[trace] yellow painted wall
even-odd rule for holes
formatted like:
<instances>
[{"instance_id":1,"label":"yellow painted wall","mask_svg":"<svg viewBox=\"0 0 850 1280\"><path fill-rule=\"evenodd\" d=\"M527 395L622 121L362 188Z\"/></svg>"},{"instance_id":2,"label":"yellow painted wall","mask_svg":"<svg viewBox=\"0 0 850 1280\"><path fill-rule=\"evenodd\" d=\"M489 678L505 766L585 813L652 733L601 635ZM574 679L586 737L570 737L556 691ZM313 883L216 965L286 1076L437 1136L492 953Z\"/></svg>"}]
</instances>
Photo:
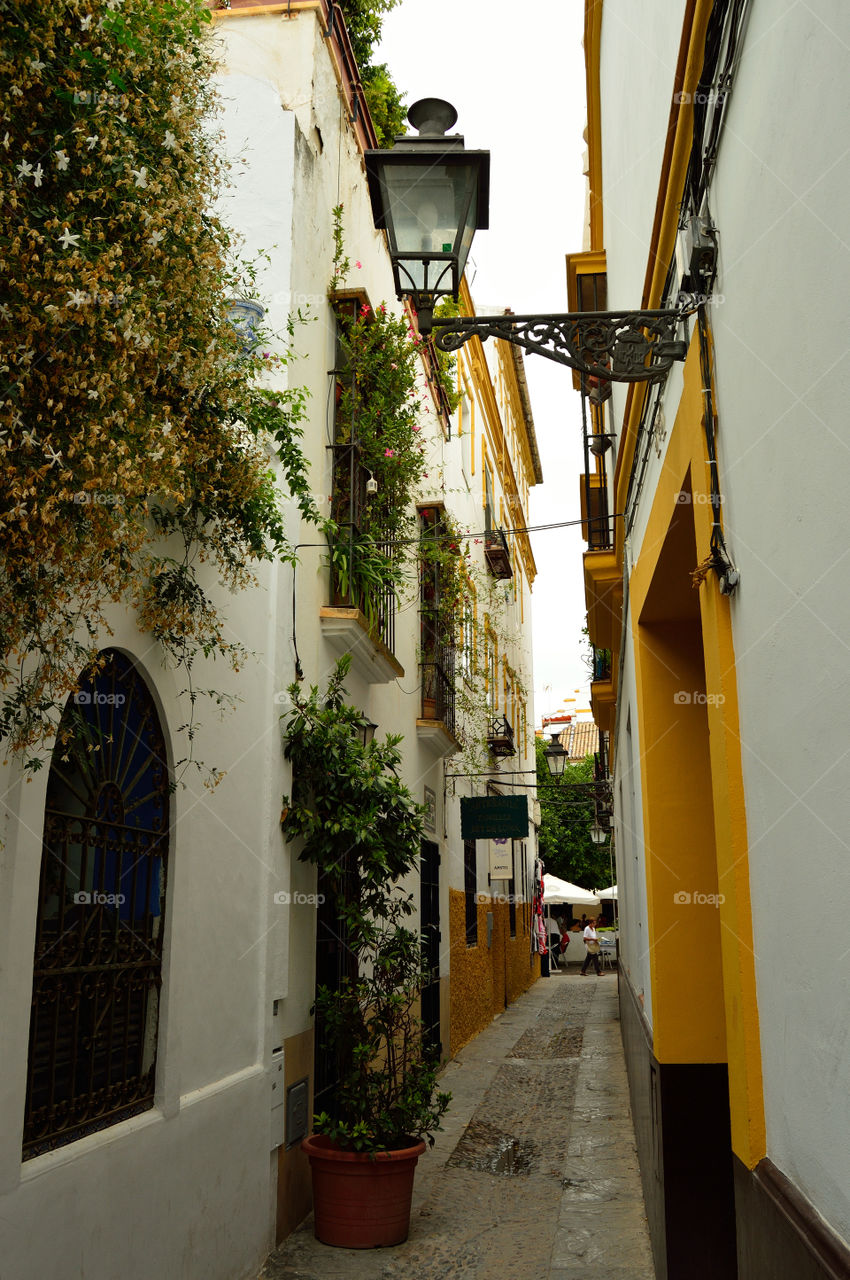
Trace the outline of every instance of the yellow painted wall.
<instances>
[{"instance_id":1,"label":"yellow painted wall","mask_svg":"<svg viewBox=\"0 0 850 1280\"><path fill-rule=\"evenodd\" d=\"M526 923L528 909L518 902L516 910L516 938L509 938L509 908L507 903L492 902L488 899L478 902L478 944L474 948L466 945L465 896L462 891L449 889L451 959L450 964L450 1051L452 1055L489 1025L493 1018L512 1002L540 976L539 957L530 955L530 942ZM487 947L487 913L492 910L494 919L491 947Z\"/></svg>"},{"instance_id":2,"label":"yellow painted wall","mask_svg":"<svg viewBox=\"0 0 850 1280\"><path fill-rule=\"evenodd\" d=\"M752 1169L766 1151L759 1026L751 919L747 836L730 601L721 595L713 572L694 590L688 575L708 553L711 514L698 351L694 340L685 366L683 392L630 587L640 739L652 981L654 1049L661 1062L728 1061L732 1149ZM697 891L724 895L721 905L676 913L672 893ZM683 717L684 706L673 701L676 692L701 693L710 699ZM683 491L692 501L678 500Z\"/></svg>"}]
</instances>

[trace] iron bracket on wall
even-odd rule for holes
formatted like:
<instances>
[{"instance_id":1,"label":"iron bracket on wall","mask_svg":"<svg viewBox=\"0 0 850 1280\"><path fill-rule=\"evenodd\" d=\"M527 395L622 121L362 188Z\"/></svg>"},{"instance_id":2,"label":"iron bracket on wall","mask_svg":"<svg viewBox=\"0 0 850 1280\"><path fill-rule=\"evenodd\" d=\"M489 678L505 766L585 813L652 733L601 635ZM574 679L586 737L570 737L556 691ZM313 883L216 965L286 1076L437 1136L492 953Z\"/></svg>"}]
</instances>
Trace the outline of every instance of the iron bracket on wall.
<instances>
[{"instance_id":1,"label":"iron bracket on wall","mask_svg":"<svg viewBox=\"0 0 850 1280\"><path fill-rule=\"evenodd\" d=\"M590 377L617 382L655 382L665 377L673 362L685 358L689 344L674 338L676 328L684 316L678 309L630 312L590 312L544 315L512 315L436 318L432 320L434 342L439 351L454 352L472 337L500 339L563 364Z\"/></svg>"}]
</instances>

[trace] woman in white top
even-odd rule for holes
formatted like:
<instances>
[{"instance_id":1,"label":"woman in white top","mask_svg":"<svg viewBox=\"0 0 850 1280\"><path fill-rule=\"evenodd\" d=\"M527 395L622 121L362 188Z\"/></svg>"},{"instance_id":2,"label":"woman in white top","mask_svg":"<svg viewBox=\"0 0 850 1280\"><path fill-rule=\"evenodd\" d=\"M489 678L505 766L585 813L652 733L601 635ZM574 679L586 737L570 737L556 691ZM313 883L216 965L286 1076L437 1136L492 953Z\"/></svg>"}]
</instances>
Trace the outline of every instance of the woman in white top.
<instances>
[{"instance_id":1,"label":"woman in white top","mask_svg":"<svg viewBox=\"0 0 850 1280\"><path fill-rule=\"evenodd\" d=\"M580 972L580 976L586 976L589 963L593 962L597 976L601 976L600 953L600 947L596 925L601 922L601 917L596 920L590 919L583 932L583 938L586 949L586 956Z\"/></svg>"}]
</instances>

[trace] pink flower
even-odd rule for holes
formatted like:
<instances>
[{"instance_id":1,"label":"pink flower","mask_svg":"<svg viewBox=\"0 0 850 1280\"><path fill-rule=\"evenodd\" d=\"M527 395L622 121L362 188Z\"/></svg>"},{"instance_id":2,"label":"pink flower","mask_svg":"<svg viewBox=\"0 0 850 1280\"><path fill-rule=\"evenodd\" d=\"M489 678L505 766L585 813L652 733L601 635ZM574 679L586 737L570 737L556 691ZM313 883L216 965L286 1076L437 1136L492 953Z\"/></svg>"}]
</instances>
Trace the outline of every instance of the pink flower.
<instances>
[{"instance_id":1,"label":"pink flower","mask_svg":"<svg viewBox=\"0 0 850 1280\"><path fill-rule=\"evenodd\" d=\"M395 451L387 447L384 452L384 457L391 457L395 456Z\"/></svg>"},{"instance_id":2,"label":"pink flower","mask_svg":"<svg viewBox=\"0 0 850 1280\"><path fill-rule=\"evenodd\" d=\"M364 303L360 310L360 315L363 316L368 315L370 311L370 307Z\"/></svg>"},{"instance_id":3,"label":"pink flower","mask_svg":"<svg viewBox=\"0 0 850 1280\"><path fill-rule=\"evenodd\" d=\"M380 304L377 309L378 313L385 314L386 312L386 308L385 304Z\"/></svg>"},{"instance_id":4,"label":"pink flower","mask_svg":"<svg viewBox=\"0 0 850 1280\"><path fill-rule=\"evenodd\" d=\"M360 261L355 261L355 265L357 269L361 269L362 265Z\"/></svg>"},{"instance_id":5,"label":"pink flower","mask_svg":"<svg viewBox=\"0 0 850 1280\"><path fill-rule=\"evenodd\" d=\"M391 362L391 366L390 364L391 369L395 370L399 369L397 363L393 362Z\"/></svg>"},{"instance_id":6,"label":"pink flower","mask_svg":"<svg viewBox=\"0 0 850 1280\"><path fill-rule=\"evenodd\" d=\"M421 429L418 425L414 424L411 428L413 432L417 432Z\"/></svg>"}]
</instances>

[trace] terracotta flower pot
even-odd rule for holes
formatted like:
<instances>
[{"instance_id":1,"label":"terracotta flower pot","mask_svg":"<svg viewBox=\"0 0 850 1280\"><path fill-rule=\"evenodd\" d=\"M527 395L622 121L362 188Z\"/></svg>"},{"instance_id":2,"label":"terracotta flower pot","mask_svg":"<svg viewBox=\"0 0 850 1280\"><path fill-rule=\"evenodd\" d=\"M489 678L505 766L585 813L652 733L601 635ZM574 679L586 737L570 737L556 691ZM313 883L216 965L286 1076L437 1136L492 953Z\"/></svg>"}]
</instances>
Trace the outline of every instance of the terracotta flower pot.
<instances>
[{"instance_id":1,"label":"terracotta flower pot","mask_svg":"<svg viewBox=\"0 0 850 1280\"><path fill-rule=\"evenodd\" d=\"M419 1141L404 1149L379 1153L375 1156L340 1150L326 1136L312 1135L301 1143L311 1163L314 1206L314 1232L317 1239L331 1246L363 1249L395 1245L403 1242L408 1236L414 1175L419 1156L425 1151L425 1142Z\"/></svg>"}]
</instances>

